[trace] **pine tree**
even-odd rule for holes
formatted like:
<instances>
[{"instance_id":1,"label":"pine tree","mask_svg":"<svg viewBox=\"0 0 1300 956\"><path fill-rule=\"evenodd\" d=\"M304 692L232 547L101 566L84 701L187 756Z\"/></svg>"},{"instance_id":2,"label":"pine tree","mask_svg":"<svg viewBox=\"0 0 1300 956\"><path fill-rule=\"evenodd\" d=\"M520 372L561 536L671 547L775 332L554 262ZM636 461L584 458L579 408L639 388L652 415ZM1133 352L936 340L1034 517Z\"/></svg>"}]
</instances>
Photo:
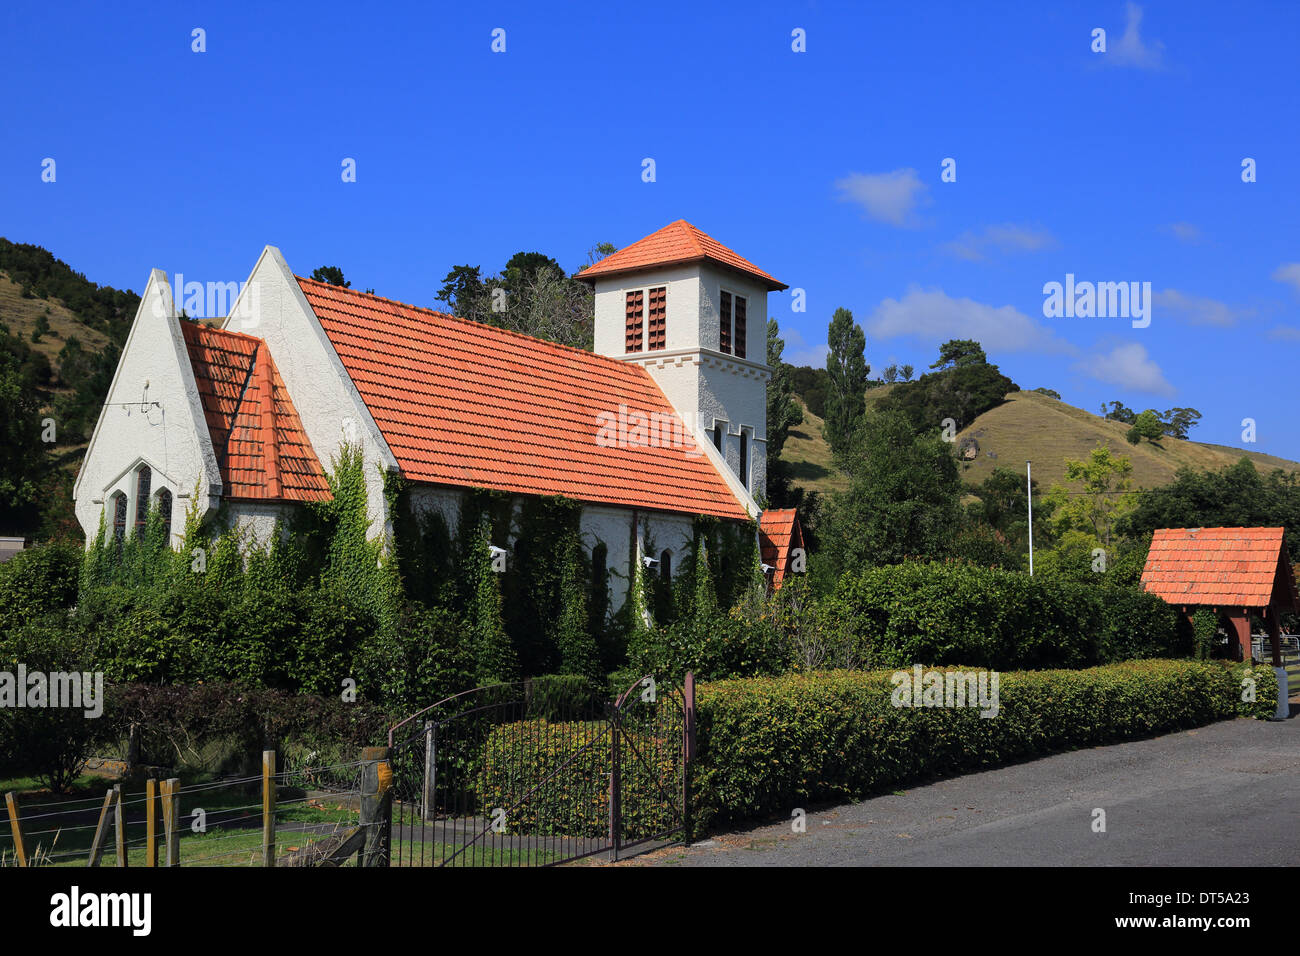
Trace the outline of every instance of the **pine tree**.
<instances>
[{"instance_id":1,"label":"pine tree","mask_svg":"<svg viewBox=\"0 0 1300 956\"><path fill-rule=\"evenodd\" d=\"M828 352L826 365L829 381L826 397L825 435L834 455L841 455L849 448L854 433L865 412L865 395L867 378L870 369L865 360L865 334L848 309L837 308L828 329Z\"/></svg>"}]
</instances>

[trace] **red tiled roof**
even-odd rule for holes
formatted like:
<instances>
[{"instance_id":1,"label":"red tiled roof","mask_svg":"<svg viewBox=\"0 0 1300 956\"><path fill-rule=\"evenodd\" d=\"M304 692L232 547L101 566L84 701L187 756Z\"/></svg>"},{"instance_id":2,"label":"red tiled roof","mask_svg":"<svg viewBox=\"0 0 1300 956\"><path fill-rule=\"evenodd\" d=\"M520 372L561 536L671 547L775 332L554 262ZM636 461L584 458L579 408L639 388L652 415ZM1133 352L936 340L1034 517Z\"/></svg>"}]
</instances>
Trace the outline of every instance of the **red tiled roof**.
<instances>
[{"instance_id":1,"label":"red tiled roof","mask_svg":"<svg viewBox=\"0 0 1300 956\"><path fill-rule=\"evenodd\" d=\"M599 442L603 414L638 413L676 418L674 410L648 372L640 366L425 309L299 277L302 290L406 476L413 481L541 495L562 495L578 501L743 519L747 513L720 474L693 442L662 441L657 448L635 441L605 446Z\"/></svg>"},{"instance_id":2,"label":"red tiled roof","mask_svg":"<svg viewBox=\"0 0 1300 956\"><path fill-rule=\"evenodd\" d=\"M224 485L224 497L240 499L305 501L329 499L330 493L324 472L302 428L301 422L265 343L258 338L182 320L181 325Z\"/></svg>"},{"instance_id":3,"label":"red tiled roof","mask_svg":"<svg viewBox=\"0 0 1300 956\"><path fill-rule=\"evenodd\" d=\"M761 555L763 563L773 567L773 587L779 590L788 568L790 553L792 548L803 547L802 533L795 509L771 509L764 512L761 517L759 530Z\"/></svg>"},{"instance_id":4,"label":"red tiled roof","mask_svg":"<svg viewBox=\"0 0 1300 956\"><path fill-rule=\"evenodd\" d=\"M582 281L593 281L597 278L669 265L708 260L760 279L766 284L769 290L784 290L787 286L685 220L678 220L644 238L625 247L573 276Z\"/></svg>"},{"instance_id":5,"label":"red tiled roof","mask_svg":"<svg viewBox=\"0 0 1300 956\"><path fill-rule=\"evenodd\" d=\"M1155 531L1141 580L1145 589L1176 605L1263 607L1272 603L1276 592L1280 602L1296 605L1295 581L1285 557L1283 528L1202 528L1198 529L1163 529Z\"/></svg>"}]
</instances>

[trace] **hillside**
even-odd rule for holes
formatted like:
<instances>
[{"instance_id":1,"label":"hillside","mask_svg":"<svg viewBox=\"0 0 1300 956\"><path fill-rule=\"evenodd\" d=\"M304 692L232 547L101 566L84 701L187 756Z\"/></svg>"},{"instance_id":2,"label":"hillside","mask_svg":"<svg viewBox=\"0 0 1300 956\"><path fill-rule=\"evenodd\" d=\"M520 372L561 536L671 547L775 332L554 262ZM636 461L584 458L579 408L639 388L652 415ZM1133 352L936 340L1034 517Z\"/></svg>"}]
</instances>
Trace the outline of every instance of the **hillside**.
<instances>
[{"instance_id":1,"label":"hillside","mask_svg":"<svg viewBox=\"0 0 1300 956\"><path fill-rule=\"evenodd\" d=\"M958 433L958 442L970 438L979 444L976 457L961 462L962 479L974 485L986 479L997 466L1023 471L1026 459L1033 461L1033 477L1042 492L1063 478L1065 458L1083 459L1098 442L1108 442L1113 450L1133 460L1134 487L1154 487L1169 484L1178 468L1185 466L1200 470L1217 470L1248 456L1261 472L1278 468L1300 472L1300 463L1257 452L1213 444L1165 438L1157 446L1145 441L1134 447L1125 438L1129 426L1102 418L1036 392L1010 392L1005 403L979 416L969 427ZM847 480L831 464L830 449L821 434L822 420L805 410L805 423L792 430L781 457L791 464L796 485L823 493L847 487ZM888 385L867 392L868 407L890 392Z\"/></svg>"}]
</instances>

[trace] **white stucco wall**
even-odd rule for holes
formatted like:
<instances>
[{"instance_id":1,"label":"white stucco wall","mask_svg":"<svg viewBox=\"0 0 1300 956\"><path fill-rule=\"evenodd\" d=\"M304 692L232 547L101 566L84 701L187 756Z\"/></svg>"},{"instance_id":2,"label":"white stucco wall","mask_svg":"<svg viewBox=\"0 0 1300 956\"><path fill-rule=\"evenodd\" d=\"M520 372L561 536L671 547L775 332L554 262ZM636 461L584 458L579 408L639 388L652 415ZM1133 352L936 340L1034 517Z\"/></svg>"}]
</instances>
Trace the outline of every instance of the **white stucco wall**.
<instances>
[{"instance_id":1,"label":"white stucco wall","mask_svg":"<svg viewBox=\"0 0 1300 956\"><path fill-rule=\"evenodd\" d=\"M766 477L766 386L771 374L766 364L767 291L763 285L740 274L701 263L598 280L595 284L595 351L644 366L686 424L695 430L698 442L711 444L714 425L721 423L726 427L721 457L726 463L726 477L739 486L741 433L747 434L749 465L743 500L753 515L758 512L754 499L764 493ZM666 348L658 351L625 352L625 296L628 291L667 284ZM723 291L746 298L746 359L720 352L719 303Z\"/></svg>"},{"instance_id":2,"label":"white stucco wall","mask_svg":"<svg viewBox=\"0 0 1300 956\"><path fill-rule=\"evenodd\" d=\"M193 374L165 273L155 269L150 277L74 487L75 513L90 542L97 534L102 512L109 535L112 530L112 496L120 491L128 500L128 526L135 524L137 475L142 464L152 469L150 496L156 500L160 489L167 488L173 495L172 529L174 542L183 529L187 510L195 504L201 516L219 503L221 480Z\"/></svg>"}]
</instances>

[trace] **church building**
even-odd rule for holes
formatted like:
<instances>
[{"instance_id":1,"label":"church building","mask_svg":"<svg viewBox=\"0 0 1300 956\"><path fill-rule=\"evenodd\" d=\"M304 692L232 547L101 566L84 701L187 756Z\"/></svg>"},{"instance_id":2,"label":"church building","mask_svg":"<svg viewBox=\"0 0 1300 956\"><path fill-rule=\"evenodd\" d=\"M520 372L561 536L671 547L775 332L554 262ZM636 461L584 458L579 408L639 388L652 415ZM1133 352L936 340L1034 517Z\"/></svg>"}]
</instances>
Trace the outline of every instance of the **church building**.
<instances>
[{"instance_id":1,"label":"church building","mask_svg":"<svg viewBox=\"0 0 1300 956\"><path fill-rule=\"evenodd\" d=\"M594 353L294 275L278 248L266 246L224 322L213 327L180 318L165 273L153 270L73 491L78 519L91 540L101 527L119 539L142 527L151 506L160 506L175 545L189 508L202 515L220 508L254 540L265 541L288 510L331 495L325 474L346 444L359 449L365 462L371 537L393 541L383 493L385 472L407 478L414 510L439 509L452 530L466 489L485 488L518 496L562 495L582 504L581 534L587 550L604 545L614 608L623 604L634 561L652 559L669 575L690 547L695 516L764 524L759 506L766 475L767 294L786 285L687 222L678 220L575 275L595 291ZM781 514L781 548L791 543L788 514ZM773 553L773 541L762 538L764 561Z\"/></svg>"}]
</instances>

